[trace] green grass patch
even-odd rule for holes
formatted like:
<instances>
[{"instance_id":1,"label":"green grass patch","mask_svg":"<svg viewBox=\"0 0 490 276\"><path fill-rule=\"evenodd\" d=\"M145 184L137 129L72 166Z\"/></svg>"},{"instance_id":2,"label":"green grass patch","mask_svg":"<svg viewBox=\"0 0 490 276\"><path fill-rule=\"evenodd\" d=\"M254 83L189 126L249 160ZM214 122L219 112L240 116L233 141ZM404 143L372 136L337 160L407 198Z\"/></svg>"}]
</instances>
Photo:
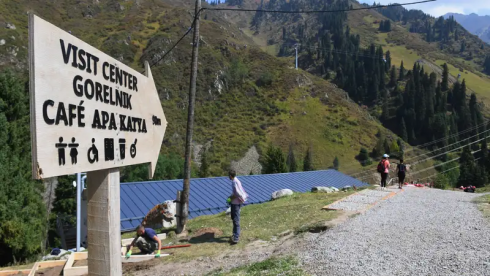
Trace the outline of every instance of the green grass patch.
<instances>
[{"instance_id":1,"label":"green grass patch","mask_svg":"<svg viewBox=\"0 0 490 276\"><path fill-rule=\"evenodd\" d=\"M485 218L490 219L490 195L485 195L475 199L474 201L478 206L478 208L482 213Z\"/></svg>"},{"instance_id":2,"label":"green grass patch","mask_svg":"<svg viewBox=\"0 0 490 276\"><path fill-rule=\"evenodd\" d=\"M486 77L482 77L467 70L462 71L451 64L448 63L449 72L452 76L457 77L461 73L461 82L465 78L467 87L472 90L478 95L485 98L485 102L490 101L490 79ZM441 66L446 62L442 60L437 60L436 63L437 65Z\"/></svg>"},{"instance_id":3,"label":"green grass patch","mask_svg":"<svg viewBox=\"0 0 490 276\"><path fill-rule=\"evenodd\" d=\"M287 257L277 258L275 257L267 259L263 261L239 267L232 270L228 272L223 272L217 271L207 274L209 276L270 276L281 275L298 276L302 276L307 275L299 266L298 261L294 257L288 256Z\"/></svg>"},{"instance_id":4,"label":"green grass patch","mask_svg":"<svg viewBox=\"0 0 490 276\"><path fill-rule=\"evenodd\" d=\"M355 192L354 191L327 194L323 193L298 193L288 197L264 203L245 206L241 211L241 235L239 244L231 247L228 242L232 234L232 222L230 216L224 213L198 217L190 220L186 226L190 238L178 238L172 230L166 239L162 241L162 245L170 244L192 244L191 248L165 250L165 253L174 253L174 255L162 259L163 262L172 262L192 259L204 256L212 256L234 248L243 249L248 243L259 240L266 241L274 240L287 231L299 234L311 229L312 231L317 230L316 226L336 218L340 213L336 211L325 211L320 208ZM224 233L212 239L206 240L194 237L193 233L203 228L216 228ZM123 238L134 237L134 232L124 234Z\"/></svg>"}]
</instances>

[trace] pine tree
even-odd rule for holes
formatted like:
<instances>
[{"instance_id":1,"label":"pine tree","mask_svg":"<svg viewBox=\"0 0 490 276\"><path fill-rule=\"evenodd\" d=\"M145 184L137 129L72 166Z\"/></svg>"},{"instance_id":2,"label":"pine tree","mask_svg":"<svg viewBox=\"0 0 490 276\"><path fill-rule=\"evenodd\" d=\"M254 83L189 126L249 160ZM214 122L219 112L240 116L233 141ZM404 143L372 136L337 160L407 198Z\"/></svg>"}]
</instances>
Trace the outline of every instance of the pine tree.
<instances>
[{"instance_id":1,"label":"pine tree","mask_svg":"<svg viewBox=\"0 0 490 276\"><path fill-rule=\"evenodd\" d=\"M403 140L404 141L408 142L408 137L406 125L404 118L402 118L401 125L401 129L400 134L401 132L401 137Z\"/></svg>"},{"instance_id":2,"label":"pine tree","mask_svg":"<svg viewBox=\"0 0 490 276\"><path fill-rule=\"evenodd\" d=\"M463 186L465 187L476 182L475 176L477 172L476 170L475 161L473 156L469 147L465 147L462 152L460 160L460 175L458 181L458 186Z\"/></svg>"},{"instance_id":3,"label":"pine tree","mask_svg":"<svg viewBox=\"0 0 490 276\"><path fill-rule=\"evenodd\" d=\"M399 80L403 80L405 76L405 70L403 62L403 59L401 62L399 73Z\"/></svg>"},{"instance_id":4,"label":"pine tree","mask_svg":"<svg viewBox=\"0 0 490 276\"><path fill-rule=\"evenodd\" d=\"M399 158L402 154L401 149L400 151L400 146L398 145L398 141L394 140L393 140L390 146L390 152L393 157L398 156Z\"/></svg>"},{"instance_id":5,"label":"pine tree","mask_svg":"<svg viewBox=\"0 0 490 276\"><path fill-rule=\"evenodd\" d=\"M336 156L333 161L333 167L335 170L339 170L340 166L340 163L338 157Z\"/></svg>"},{"instance_id":6,"label":"pine tree","mask_svg":"<svg viewBox=\"0 0 490 276\"><path fill-rule=\"evenodd\" d=\"M284 155L282 151L279 147L275 147L272 145L270 145L266 153L264 160L263 169L265 174L269 174L282 173L288 172Z\"/></svg>"},{"instance_id":7,"label":"pine tree","mask_svg":"<svg viewBox=\"0 0 490 276\"><path fill-rule=\"evenodd\" d=\"M461 45L460 52L463 53L466 49L466 43L464 39L461 43Z\"/></svg>"},{"instance_id":8,"label":"pine tree","mask_svg":"<svg viewBox=\"0 0 490 276\"><path fill-rule=\"evenodd\" d=\"M390 73L390 81L388 85L390 87L394 87L397 83L396 74L396 70L395 66L392 66Z\"/></svg>"},{"instance_id":9,"label":"pine tree","mask_svg":"<svg viewBox=\"0 0 490 276\"><path fill-rule=\"evenodd\" d=\"M292 144L291 144L289 148L289 150L286 163L289 170L289 172L296 172L297 170L297 164L295 158L294 152Z\"/></svg>"},{"instance_id":10,"label":"pine tree","mask_svg":"<svg viewBox=\"0 0 490 276\"><path fill-rule=\"evenodd\" d=\"M389 154L391 154L391 150L390 145L387 139L384 139L383 145L384 151L384 153Z\"/></svg>"},{"instance_id":11,"label":"pine tree","mask_svg":"<svg viewBox=\"0 0 490 276\"><path fill-rule=\"evenodd\" d=\"M311 145L307 150L306 154L304 158L303 167L303 171L314 171L313 162L312 154Z\"/></svg>"},{"instance_id":12,"label":"pine tree","mask_svg":"<svg viewBox=\"0 0 490 276\"><path fill-rule=\"evenodd\" d=\"M445 63L443 66L443 72L442 79L441 88L443 92L448 90L449 89L448 76L449 75L448 68L447 64Z\"/></svg>"},{"instance_id":13,"label":"pine tree","mask_svg":"<svg viewBox=\"0 0 490 276\"><path fill-rule=\"evenodd\" d=\"M367 166L372 164L372 162L370 158L369 159L369 154L367 149L365 148L361 148L359 153L358 158L362 165L363 166Z\"/></svg>"},{"instance_id":14,"label":"pine tree","mask_svg":"<svg viewBox=\"0 0 490 276\"><path fill-rule=\"evenodd\" d=\"M265 161L263 165L264 171L265 174L282 173L288 172L288 170L286 166L286 158L285 160L284 155L282 152L281 148L275 147L271 144L267 150L265 157Z\"/></svg>"}]
</instances>

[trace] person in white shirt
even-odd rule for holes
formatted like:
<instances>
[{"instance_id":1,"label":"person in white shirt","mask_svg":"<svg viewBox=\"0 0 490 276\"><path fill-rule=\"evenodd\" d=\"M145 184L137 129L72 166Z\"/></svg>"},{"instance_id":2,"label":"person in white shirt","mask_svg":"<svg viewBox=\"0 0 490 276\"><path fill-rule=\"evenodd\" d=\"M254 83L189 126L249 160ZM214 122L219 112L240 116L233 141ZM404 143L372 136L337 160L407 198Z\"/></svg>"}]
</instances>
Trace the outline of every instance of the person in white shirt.
<instances>
[{"instance_id":1,"label":"person in white shirt","mask_svg":"<svg viewBox=\"0 0 490 276\"><path fill-rule=\"evenodd\" d=\"M231 216L233 223L233 231L232 244L235 244L239 242L240 232L240 209L242 205L247 199L248 195L243 188L241 183L236 176L236 172L233 170L229 170L229 178L232 182L232 195L230 196L231 204Z\"/></svg>"}]
</instances>

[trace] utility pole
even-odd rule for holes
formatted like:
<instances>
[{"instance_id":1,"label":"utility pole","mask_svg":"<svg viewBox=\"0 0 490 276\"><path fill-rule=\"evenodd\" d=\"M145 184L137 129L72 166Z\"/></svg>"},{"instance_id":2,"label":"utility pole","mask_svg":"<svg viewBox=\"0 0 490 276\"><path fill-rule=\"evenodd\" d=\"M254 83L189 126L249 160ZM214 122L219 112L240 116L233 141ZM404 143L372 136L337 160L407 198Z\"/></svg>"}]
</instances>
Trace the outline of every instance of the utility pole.
<instances>
[{"instance_id":1,"label":"utility pole","mask_svg":"<svg viewBox=\"0 0 490 276\"><path fill-rule=\"evenodd\" d=\"M194 120L194 111L196 88L198 61L199 35L201 0L196 0L195 7L195 19L193 37L193 45L191 69L190 79L189 96L188 114L186 138L185 155L184 180L183 185L183 190L180 198L176 198L180 203L180 217L178 220L177 233L181 233L184 230L188 215L189 198L191 167L191 149Z\"/></svg>"},{"instance_id":2,"label":"utility pole","mask_svg":"<svg viewBox=\"0 0 490 276\"><path fill-rule=\"evenodd\" d=\"M298 49L296 44L295 47L295 54L296 52L295 59L295 68L297 71L298 67Z\"/></svg>"}]
</instances>

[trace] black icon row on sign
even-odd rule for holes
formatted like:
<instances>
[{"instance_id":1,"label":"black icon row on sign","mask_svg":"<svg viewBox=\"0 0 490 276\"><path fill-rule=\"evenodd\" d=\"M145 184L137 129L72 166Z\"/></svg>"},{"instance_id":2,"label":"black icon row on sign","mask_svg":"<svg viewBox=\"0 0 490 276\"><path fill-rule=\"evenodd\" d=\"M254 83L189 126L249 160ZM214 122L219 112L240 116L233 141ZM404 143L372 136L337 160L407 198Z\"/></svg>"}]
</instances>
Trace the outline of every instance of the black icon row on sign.
<instances>
[{"instance_id":1,"label":"black icon row on sign","mask_svg":"<svg viewBox=\"0 0 490 276\"><path fill-rule=\"evenodd\" d=\"M58 150L58 158L59 166L64 166L66 161L65 158L65 150L67 147L70 148L70 153L71 161L72 165L77 164L78 150L79 145L74 137L72 137L72 143L63 143L63 137L59 137L59 143L56 143L55 146ZM114 138L104 138L104 155L106 161L110 161L114 160ZM95 138L92 138L92 144L87 153L87 158L90 164L92 164L99 161L99 153L97 148L95 145ZM119 147L120 159L124 160L126 156L126 139L122 138L119 141ZM136 138L130 147L130 154L131 158L135 158L137 153L136 148L137 139Z\"/></svg>"}]
</instances>

